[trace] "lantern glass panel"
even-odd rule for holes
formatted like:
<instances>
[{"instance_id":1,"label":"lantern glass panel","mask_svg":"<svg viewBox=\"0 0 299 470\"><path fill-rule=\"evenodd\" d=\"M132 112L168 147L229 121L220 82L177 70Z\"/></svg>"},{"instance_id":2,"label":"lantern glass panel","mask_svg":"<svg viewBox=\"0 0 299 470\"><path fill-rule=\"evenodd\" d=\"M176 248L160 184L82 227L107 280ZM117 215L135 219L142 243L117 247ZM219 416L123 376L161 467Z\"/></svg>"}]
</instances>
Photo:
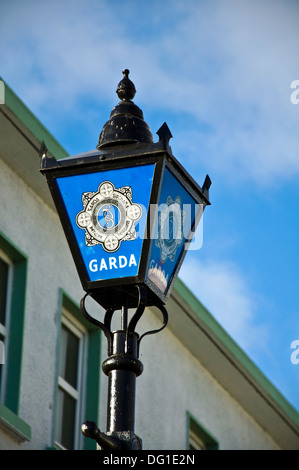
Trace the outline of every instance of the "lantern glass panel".
<instances>
[{"instance_id":1,"label":"lantern glass panel","mask_svg":"<svg viewBox=\"0 0 299 470\"><path fill-rule=\"evenodd\" d=\"M77 175L57 177L56 182L78 247L90 282L96 281L120 278L138 275L139 266L145 230L155 166L154 164L146 164L135 167L129 167Z\"/></svg>"},{"instance_id":2,"label":"lantern glass panel","mask_svg":"<svg viewBox=\"0 0 299 470\"><path fill-rule=\"evenodd\" d=\"M202 213L202 204L198 204L178 179L166 168L164 173L162 186L157 211L157 215L154 233L148 267L148 277L162 293L166 295L174 275L177 275L177 269L188 245L186 243L194 231L199 213Z\"/></svg>"}]
</instances>

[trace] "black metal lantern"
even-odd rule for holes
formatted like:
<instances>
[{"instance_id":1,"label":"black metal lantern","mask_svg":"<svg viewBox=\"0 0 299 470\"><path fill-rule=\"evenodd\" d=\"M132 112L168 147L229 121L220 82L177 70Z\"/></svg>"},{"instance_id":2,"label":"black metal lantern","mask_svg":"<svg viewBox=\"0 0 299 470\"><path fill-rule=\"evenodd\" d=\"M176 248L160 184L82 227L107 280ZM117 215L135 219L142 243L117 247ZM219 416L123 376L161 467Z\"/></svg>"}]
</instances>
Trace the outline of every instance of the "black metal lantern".
<instances>
[{"instance_id":1,"label":"black metal lantern","mask_svg":"<svg viewBox=\"0 0 299 470\"><path fill-rule=\"evenodd\" d=\"M207 175L202 188L198 185L173 155L168 142L172 136L165 122L158 131L159 141L155 143L151 132L143 117L141 109L132 102L136 90L134 85L128 77L129 72L126 68L123 72L124 77L117 86L117 93L120 101L112 111L109 119L103 127L96 149L60 160L48 157L45 143L41 148L41 172L45 175L65 232L84 291L106 309L104 324L88 318L102 328L108 339L108 355L113 356L119 350L119 346L110 331L110 323L113 312L118 309L138 308L129 325L124 320L122 330L125 334L122 345L126 359L133 356L137 359L138 353L134 343L135 327L145 307L151 305L157 305L163 313L165 326L167 322L166 311L163 306L167 301L185 255L205 206L209 204L209 189L211 182ZM116 425L127 426L113 423L108 429L115 431L126 431L126 429L116 429ZM135 376L141 373L135 360L134 371ZM83 313L88 317L83 300L81 306Z\"/></svg>"},{"instance_id":2,"label":"black metal lantern","mask_svg":"<svg viewBox=\"0 0 299 470\"><path fill-rule=\"evenodd\" d=\"M120 308L126 302L132 307L137 304L136 286L146 287L148 305L166 302L198 221L209 200L208 191L211 179L207 176L202 189L172 155L169 140L172 136L165 122L158 131L159 141L154 143L150 129L143 119L143 113L131 100L136 90L125 69L123 80L119 83L117 92L122 101L113 109L109 120L103 127L96 150L59 160L48 158L44 148L40 170L45 174L63 226L84 290L106 308Z\"/></svg>"}]
</instances>

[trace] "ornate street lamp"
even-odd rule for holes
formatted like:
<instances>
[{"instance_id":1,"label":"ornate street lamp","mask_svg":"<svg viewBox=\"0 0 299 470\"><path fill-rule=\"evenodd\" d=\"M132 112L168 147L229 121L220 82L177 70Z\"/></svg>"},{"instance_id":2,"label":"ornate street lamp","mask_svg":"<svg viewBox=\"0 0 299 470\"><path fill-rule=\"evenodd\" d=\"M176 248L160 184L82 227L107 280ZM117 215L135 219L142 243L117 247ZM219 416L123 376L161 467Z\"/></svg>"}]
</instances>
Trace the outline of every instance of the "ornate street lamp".
<instances>
[{"instance_id":1,"label":"ornate street lamp","mask_svg":"<svg viewBox=\"0 0 299 470\"><path fill-rule=\"evenodd\" d=\"M158 332L166 326L168 317L165 305L203 211L209 203L210 179L207 175L202 189L193 179L173 155L168 142L172 136L165 122L158 131L159 141L155 143L151 132L143 117L143 112L132 101L136 91L133 82L128 78L129 72L126 68L116 90L120 101L111 112L110 118L103 127L96 149L60 160L47 156L47 147L43 142L40 150L41 162L41 172L45 175L63 227L85 294L81 302L81 310L84 316L103 331L108 341L108 358L103 364L103 371L109 376L107 432L101 433L95 423L86 422L82 427L83 434L92 438L104 449L142 449L141 440L134 434L135 388L136 377L142 373L143 367L138 358L140 341L145 335ZM155 305L162 312L163 324L159 330L146 332L141 337L134 331L146 307ZM87 295L91 297L106 310L102 323L88 314L85 303ZM111 321L116 310L121 310L121 330L111 331ZM128 312L131 308L136 310L129 320Z\"/></svg>"}]
</instances>

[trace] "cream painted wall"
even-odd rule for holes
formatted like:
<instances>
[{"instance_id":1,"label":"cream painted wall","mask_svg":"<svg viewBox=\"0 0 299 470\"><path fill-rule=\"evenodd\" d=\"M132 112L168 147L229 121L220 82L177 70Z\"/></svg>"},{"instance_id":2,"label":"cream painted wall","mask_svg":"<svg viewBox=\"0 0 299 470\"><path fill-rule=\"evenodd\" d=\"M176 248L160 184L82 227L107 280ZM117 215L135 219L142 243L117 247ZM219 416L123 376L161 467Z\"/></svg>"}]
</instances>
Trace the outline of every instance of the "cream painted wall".
<instances>
[{"instance_id":1,"label":"cream painted wall","mask_svg":"<svg viewBox=\"0 0 299 470\"><path fill-rule=\"evenodd\" d=\"M28 256L28 274L22 372L22 380L19 416L32 426L32 440L21 445L25 449L43 449L52 444L57 340L59 313L59 288L64 289L78 304L83 293L60 223L56 214L0 159L1 191L0 218L0 230L21 250ZM136 421L135 433L142 438L144 449L185 449L187 444L187 423L186 414L188 410L219 441L221 449L277 449L277 445L217 382L168 328L155 336L145 337L141 344L140 358L144 365L144 372L137 380ZM106 426L107 379L102 372L99 423L103 431ZM148 309L140 323L141 331L160 327L159 319ZM0 430L0 448L20 448L19 444ZM104 337L102 355L106 359L106 341Z\"/></svg>"},{"instance_id":2,"label":"cream painted wall","mask_svg":"<svg viewBox=\"0 0 299 470\"><path fill-rule=\"evenodd\" d=\"M1 190L0 219L0 229L13 244L28 256L28 264L25 325L23 348L22 381L19 416L32 426L32 441L24 443L21 447L29 449L42 449L52 444L53 420L53 403L55 387L57 333L58 329L59 301L59 288L65 289L71 297L79 303L83 294L66 241L57 216L11 169L0 160ZM37 173L39 163L37 159Z\"/></svg>"}]
</instances>

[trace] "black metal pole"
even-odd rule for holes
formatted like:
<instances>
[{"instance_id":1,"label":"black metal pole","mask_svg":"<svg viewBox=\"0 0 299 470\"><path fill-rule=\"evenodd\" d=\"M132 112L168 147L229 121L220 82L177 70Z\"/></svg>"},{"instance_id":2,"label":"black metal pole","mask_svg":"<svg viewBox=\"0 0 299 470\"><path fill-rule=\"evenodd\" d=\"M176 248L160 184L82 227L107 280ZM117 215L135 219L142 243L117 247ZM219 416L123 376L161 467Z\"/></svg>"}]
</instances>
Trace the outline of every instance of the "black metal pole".
<instances>
[{"instance_id":1,"label":"black metal pole","mask_svg":"<svg viewBox=\"0 0 299 470\"><path fill-rule=\"evenodd\" d=\"M143 369L142 363L138 360L138 346L137 342L138 338L137 334L130 335L124 330L112 332L112 353L104 363L102 367L104 372L108 377L108 396L107 419L107 432L110 433L126 431L134 434L135 408L135 399L136 377L142 373Z\"/></svg>"}]
</instances>

